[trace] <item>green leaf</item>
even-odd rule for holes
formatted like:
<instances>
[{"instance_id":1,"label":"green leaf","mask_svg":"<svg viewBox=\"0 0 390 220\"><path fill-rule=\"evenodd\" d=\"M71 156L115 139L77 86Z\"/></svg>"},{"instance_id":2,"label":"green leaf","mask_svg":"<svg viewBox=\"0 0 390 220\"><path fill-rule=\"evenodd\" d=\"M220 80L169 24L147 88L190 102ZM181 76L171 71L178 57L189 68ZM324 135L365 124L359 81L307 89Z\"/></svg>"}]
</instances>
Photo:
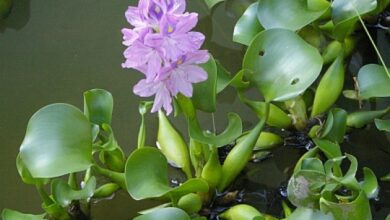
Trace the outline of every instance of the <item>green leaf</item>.
<instances>
[{"instance_id":1,"label":"green leaf","mask_svg":"<svg viewBox=\"0 0 390 220\"><path fill-rule=\"evenodd\" d=\"M209 9L211 9L217 4L226 0L205 0L205 2L207 5Z\"/></svg>"},{"instance_id":2,"label":"green leaf","mask_svg":"<svg viewBox=\"0 0 390 220\"><path fill-rule=\"evenodd\" d=\"M233 220L251 220L255 218L256 217L261 217L255 219L265 220L262 214L255 208L249 205L245 204L240 204L232 207L227 210L219 215L222 219Z\"/></svg>"},{"instance_id":3,"label":"green leaf","mask_svg":"<svg viewBox=\"0 0 390 220\"><path fill-rule=\"evenodd\" d=\"M345 159L345 156L341 157L334 158L327 161L325 163L324 168L325 166L325 171L328 177L340 183L345 186L349 189L354 190L360 190L360 186L357 181L355 177L357 170L358 163L356 158L352 155L346 154L346 156L350 162L350 166L344 176L339 176L338 173L334 173L335 170L341 170L340 165L343 159Z\"/></svg>"},{"instance_id":4,"label":"green leaf","mask_svg":"<svg viewBox=\"0 0 390 220\"><path fill-rule=\"evenodd\" d=\"M19 153L16 159L16 164L18 172L23 182L27 184L39 184L39 185L43 184L47 184L49 181L49 179L36 178L32 177L31 173L29 171L23 162L20 157L20 155Z\"/></svg>"},{"instance_id":5,"label":"green leaf","mask_svg":"<svg viewBox=\"0 0 390 220\"><path fill-rule=\"evenodd\" d=\"M325 112L336 102L342 91L344 83L344 74L343 59L341 54L332 64L325 73L322 78L317 88L315 95L312 112L311 113L311 117L318 115Z\"/></svg>"},{"instance_id":6,"label":"green leaf","mask_svg":"<svg viewBox=\"0 0 390 220\"><path fill-rule=\"evenodd\" d=\"M337 203L332 201L329 201L324 198L320 198L320 210L325 213L332 213L335 219L358 220L365 220L372 219L371 214L369 201L364 192L360 190L359 194L356 199L351 202L345 203L346 202L341 203Z\"/></svg>"},{"instance_id":7,"label":"green leaf","mask_svg":"<svg viewBox=\"0 0 390 220\"><path fill-rule=\"evenodd\" d=\"M390 181L390 173L380 178L381 181Z\"/></svg>"},{"instance_id":8,"label":"green leaf","mask_svg":"<svg viewBox=\"0 0 390 220\"><path fill-rule=\"evenodd\" d=\"M333 142L342 143L344 139L344 136L346 132L347 116L347 112L344 110L339 108L335 108L330 111L329 112L327 120L324 126L323 131L321 135L322 138L324 138Z\"/></svg>"},{"instance_id":9,"label":"green leaf","mask_svg":"<svg viewBox=\"0 0 390 220\"><path fill-rule=\"evenodd\" d=\"M322 0L313 1L301 0L259 0L258 14L258 18L261 24L267 29L280 28L287 29L295 31L309 24L317 19L326 12L330 5L328 1ZM310 6L312 6L309 9L308 3L313 2ZM317 2L317 4L313 3Z\"/></svg>"},{"instance_id":10,"label":"green leaf","mask_svg":"<svg viewBox=\"0 0 390 220\"><path fill-rule=\"evenodd\" d=\"M170 207L166 207L168 208L164 208L158 209L150 213L136 217L134 220L153 220L157 219L162 220L190 220L190 218L186 212L178 208Z\"/></svg>"},{"instance_id":11,"label":"green leaf","mask_svg":"<svg viewBox=\"0 0 390 220\"><path fill-rule=\"evenodd\" d=\"M377 128L378 129L382 131L390 132L390 120L387 120L375 119L375 124Z\"/></svg>"},{"instance_id":12,"label":"green leaf","mask_svg":"<svg viewBox=\"0 0 390 220\"><path fill-rule=\"evenodd\" d=\"M343 21L348 20L352 18L357 17L357 14L362 15L369 12L373 10L377 7L377 1L375 0L334 0L331 5L332 9L332 20L333 20L335 24L337 24Z\"/></svg>"},{"instance_id":13,"label":"green leaf","mask_svg":"<svg viewBox=\"0 0 390 220\"><path fill-rule=\"evenodd\" d=\"M341 41L353 31L355 27L355 25L358 20L358 16L365 14L375 9L377 5L377 0L334 0L331 5L332 9L332 19L335 26L334 27L333 34L335 38Z\"/></svg>"},{"instance_id":14,"label":"green leaf","mask_svg":"<svg viewBox=\"0 0 390 220\"><path fill-rule=\"evenodd\" d=\"M390 97L390 78L387 74L383 66L375 64L369 64L364 66L359 70L358 77L358 81L360 94L363 99L367 99L375 97Z\"/></svg>"},{"instance_id":15,"label":"green leaf","mask_svg":"<svg viewBox=\"0 0 390 220\"><path fill-rule=\"evenodd\" d=\"M34 178L50 178L85 170L91 165L92 157L92 133L90 123L81 111L73 106L66 104L52 104L41 109L32 116L28 124L26 134L20 149L20 156L26 166Z\"/></svg>"},{"instance_id":16,"label":"green leaf","mask_svg":"<svg viewBox=\"0 0 390 220\"><path fill-rule=\"evenodd\" d=\"M155 198L169 195L177 199L186 194L193 192L204 192L208 190L208 185L204 180L198 179L190 179L176 188L170 188L168 180L168 169L167 160L163 154L157 149L148 147L145 147L135 150L129 157L126 164L125 174L127 190L133 199L138 200L149 198Z\"/></svg>"},{"instance_id":17,"label":"green leaf","mask_svg":"<svg viewBox=\"0 0 390 220\"><path fill-rule=\"evenodd\" d=\"M265 115L250 132L241 142L237 143L229 153L226 158L222 166L222 178L218 187L219 191L223 191L238 175L243 169L247 163L251 156L257 140L265 124L268 115L269 109L269 105L266 105Z\"/></svg>"},{"instance_id":18,"label":"green leaf","mask_svg":"<svg viewBox=\"0 0 390 220\"><path fill-rule=\"evenodd\" d=\"M264 96L267 102L274 101L284 101L295 97L301 94L317 79L322 67L322 58L317 49L311 46L303 40L293 31L282 29L272 29L261 32L257 35L251 43L245 55L242 68L250 70L249 78L257 87Z\"/></svg>"},{"instance_id":19,"label":"green leaf","mask_svg":"<svg viewBox=\"0 0 390 220\"><path fill-rule=\"evenodd\" d=\"M177 204L178 207L182 209L188 213L195 213L199 212L202 207L202 202L201 197L197 194L193 193L189 193L189 194L182 196L179 200Z\"/></svg>"},{"instance_id":20,"label":"green leaf","mask_svg":"<svg viewBox=\"0 0 390 220\"><path fill-rule=\"evenodd\" d=\"M237 22L234 28L233 37L233 41L239 43L243 44L248 46L254 37L260 32L265 29L261 26L261 25L258 20L257 15L258 2L255 2L248 7L244 13Z\"/></svg>"},{"instance_id":21,"label":"green leaf","mask_svg":"<svg viewBox=\"0 0 390 220\"><path fill-rule=\"evenodd\" d=\"M348 114L347 119L347 126L351 127L360 128L370 123L374 122L374 120L380 118L384 116L390 112L390 107L389 107L386 109L374 111L361 111L355 112Z\"/></svg>"},{"instance_id":22,"label":"green leaf","mask_svg":"<svg viewBox=\"0 0 390 220\"><path fill-rule=\"evenodd\" d=\"M14 210L8 209L3 209L2 214L2 216L1 214L3 220L43 220L45 215L46 214L37 215L27 214L19 212Z\"/></svg>"},{"instance_id":23,"label":"green leaf","mask_svg":"<svg viewBox=\"0 0 390 220\"><path fill-rule=\"evenodd\" d=\"M305 219L310 220L308 219L323 220L334 220L334 218L332 214L330 213L325 214L319 210L302 207L298 207L286 220L301 220Z\"/></svg>"},{"instance_id":24,"label":"green leaf","mask_svg":"<svg viewBox=\"0 0 390 220\"><path fill-rule=\"evenodd\" d=\"M288 184L287 191L287 195L290 202L294 205L298 207L318 207L318 202L320 198L321 186L325 185L326 179L324 172L320 172L316 170L300 170L291 177Z\"/></svg>"},{"instance_id":25,"label":"green leaf","mask_svg":"<svg viewBox=\"0 0 390 220\"><path fill-rule=\"evenodd\" d=\"M110 124L111 124L113 108L113 99L112 95L108 91L101 89L93 89L88 91L84 92L84 113L91 123L102 125L103 123Z\"/></svg>"},{"instance_id":26,"label":"green leaf","mask_svg":"<svg viewBox=\"0 0 390 220\"><path fill-rule=\"evenodd\" d=\"M225 89L231 82L231 73L227 71L221 63L217 60L216 59L217 69L217 93L219 93Z\"/></svg>"},{"instance_id":27,"label":"green leaf","mask_svg":"<svg viewBox=\"0 0 390 220\"><path fill-rule=\"evenodd\" d=\"M52 189L53 197L56 202L63 207L66 207L70 205L73 200L80 200L87 199L93 196L94 192L96 188L96 181L95 177L92 176L86 183L84 187L80 190L75 190L70 187L66 182L60 179L56 179L52 181Z\"/></svg>"},{"instance_id":28,"label":"green leaf","mask_svg":"<svg viewBox=\"0 0 390 220\"><path fill-rule=\"evenodd\" d=\"M292 123L292 119L281 109L275 105L271 103L270 105L270 109L268 117L266 122L267 124L268 125L280 128L286 128L290 127ZM250 108L254 111L259 118L261 118L265 117L265 111L264 111L266 103L264 102L250 101L252 100L247 99L242 95L239 94L240 99Z\"/></svg>"},{"instance_id":29,"label":"green leaf","mask_svg":"<svg viewBox=\"0 0 390 220\"><path fill-rule=\"evenodd\" d=\"M364 176L364 180L361 184L361 186L363 190L366 194L367 198L372 199L377 197L379 192L379 188L377 179L374 173L370 168L365 167L363 168Z\"/></svg>"},{"instance_id":30,"label":"green leaf","mask_svg":"<svg viewBox=\"0 0 390 220\"><path fill-rule=\"evenodd\" d=\"M331 141L320 139L315 139L313 140L315 143L326 156L328 159L332 159L337 157L341 157L342 155L340 146L336 143L331 142Z\"/></svg>"},{"instance_id":31,"label":"green leaf","mask_svg":"<svg viewBox=\"0 0 390 220\"><path fill-rule=\"evenodd\" d=\"M162 111L159 111L158 115L159 121L158 133L157 138L158 147L165 156L169 162L171 164L176 167L182 168L182 169L186 174L189 179L192 176L190 166L190 160L189 155L188 148L184 140L180 134L171 124L168 119Z\"/></svg>"},{"instance_id":32,"label":"green leaf","mask_svg":"<svg viewBox=\"0 0 390 220\"><path fill-rule=\"evenodd\" d=\"M202 143L214 145L218 147L223 146L232 142L241 135L242 131L242 122L240 117L235 113L229 113L228 116L228 125L223 132L217 135L212 134L203 132L201 128L197 119L198 118L193 118L188 120L189 122L189 131L190 137Z\"/></svg>"},{"instance_id":33,"label":"green leaf","mask_svg":"<svg viewBox=\"0 0 390 220\"><path fill-rule=\"evenodd\" d=\"M207 63L201 65L206 72L208 73L208 77L206 81L194 84L193 96L191 98L196 109L199 109L206 112L215 112L216 108L217 81L217 67L216 63L214 59L210 53L210 58Z\"/></svg>"}]
</instances>

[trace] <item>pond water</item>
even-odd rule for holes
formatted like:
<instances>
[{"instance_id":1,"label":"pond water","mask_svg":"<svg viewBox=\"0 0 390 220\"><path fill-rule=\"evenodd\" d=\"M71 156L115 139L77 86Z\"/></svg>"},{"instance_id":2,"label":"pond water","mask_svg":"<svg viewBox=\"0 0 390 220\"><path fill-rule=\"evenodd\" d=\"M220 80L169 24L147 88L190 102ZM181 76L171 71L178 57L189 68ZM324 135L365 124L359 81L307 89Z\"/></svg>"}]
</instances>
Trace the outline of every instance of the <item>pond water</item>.
<instances>
[{"instance_id":1,"label":"pond water","mask_svg":"<svg viewBox=\"0 0 390 220\"><path fill-rule=\"evenodd\" d=\"M123 70L120 65L123 60L122 53L124 49L121 43L121 28L128 26L123 15L127 6L136 4L135 0L100 1L94 0L72 1L48 0L15 0L13 9L9 17L0 23L0 135L1 139L0 154L0 210L7 208L15 209L23 212L40 213L40 200L33 186L24 185L20 179L15 166L15 159L24 136L26 125L32 114L45 105L57 102L66 102L82 108L83 92L93 88L104 88L113 94L115 103L113 121L113 128L119 143L125 150L127 154L134 148L140 120L138 116L138 104L141 99L132 94L132 86L141 78L141 74L131 70ZM205 45L232 73L240 68L244 48L230 41L233 25L243 10L237 2L252 2L248 0L234 0L220 5L211 13L201 0L188 0L188 10L198 12L201 20L197 28L208 36ZM256 192L247 196L248 200L259 207L277 214L278 210L264 203L263 189L277 189L288 177L285 171L294 164L301 151L295 149L281 147L274 152L274 157L259 164L250 164L251 169L246 176L250 180L245 187ZM379 178L390 171L390 137L383 134L379 135L372 130L362 130L351 135L345 147L345 151L352 152L359 159L360 167L367 166L373 169ZM133 202L125 192L117 192L115 199L92 205L93 219L131 219L138 211L158 203L155 202ZM218 99L219 110L216 116L217 130L225 127L227 111L235 111L244 116L243 120L245 128L249 128L258 121L252 112L234 99L234 91L228 90ZM390 186L383 184L382 193L374 219L383 219L385 215L390 212ZM156 115L147 115L148 142L152 146L156 137ZM389 64L389 38L381 32L378 36L382 49ZM205 128L211 128L210 115L205 115L200 119ZM175 123L180 130L185 131L185 125L181 119L175 119ZM347 109L353 104L345 100L341 106ZM389 102L381 101L377 107L389 106Z\"/></svg>"}]
</instances>

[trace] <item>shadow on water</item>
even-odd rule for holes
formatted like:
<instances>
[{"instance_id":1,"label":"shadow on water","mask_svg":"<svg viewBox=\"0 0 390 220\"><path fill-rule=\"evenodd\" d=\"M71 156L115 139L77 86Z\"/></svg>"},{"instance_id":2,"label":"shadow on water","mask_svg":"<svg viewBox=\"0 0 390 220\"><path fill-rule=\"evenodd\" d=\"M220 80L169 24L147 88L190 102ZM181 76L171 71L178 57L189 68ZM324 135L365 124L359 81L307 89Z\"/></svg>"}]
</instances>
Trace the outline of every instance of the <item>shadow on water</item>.
<instances>
[{"instance_id":1,"label":"shadow on water","mask_svg":"<svg viewBox=\"0 0 390 220\"><path fill-rule=\"evenodd\" d=\"M10 12L9 13L6 18L5 18L1 20L0 18L0 32L2 33L6 31L6 29L10 29L19 30L23 28L28 22L30 18L30 6L31 8L30 0L15 0L12 7Z\"/></svg>"}]
</instances>

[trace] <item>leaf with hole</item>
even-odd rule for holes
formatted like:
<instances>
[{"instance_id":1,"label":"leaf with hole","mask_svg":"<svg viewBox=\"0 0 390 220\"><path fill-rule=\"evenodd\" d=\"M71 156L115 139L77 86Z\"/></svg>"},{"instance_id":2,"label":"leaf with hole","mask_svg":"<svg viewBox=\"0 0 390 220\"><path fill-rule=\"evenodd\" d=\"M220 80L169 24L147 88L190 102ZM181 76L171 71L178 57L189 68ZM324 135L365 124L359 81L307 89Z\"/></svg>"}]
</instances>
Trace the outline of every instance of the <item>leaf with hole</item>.
<instances>
[{"instance_id":1,"label":"leaf with hole","mask_svg":"<svg viewBox=\"0 0 390 220\"><path fill-rule=\"evenodd\" d=\"M41 109L34 114L29 121L25 137L20 148L20 156L26 166L34 178L51 178L85 170L91 165L92 157L92 133L90 123L81 111L72 105L64 104L52 104Z\"/></svg>"},{"instance_id":2,"label":"leaf with hole","mask_svg":"<svg viewBox=\"0 0 390 220\"><path fill-rule=\"evenodd\" d=\"M321 70L323 61L317 49L313 47L300 38L297 34L292 31L283 29L271 29L262 32L257 35L251 43L245 55L242 68L250 70L249 76L250 80L256 85L258 89L264 96L267 102L274 101L284 101L295 97L303 93L317 78Z\"/></svg>"}]
</instances>

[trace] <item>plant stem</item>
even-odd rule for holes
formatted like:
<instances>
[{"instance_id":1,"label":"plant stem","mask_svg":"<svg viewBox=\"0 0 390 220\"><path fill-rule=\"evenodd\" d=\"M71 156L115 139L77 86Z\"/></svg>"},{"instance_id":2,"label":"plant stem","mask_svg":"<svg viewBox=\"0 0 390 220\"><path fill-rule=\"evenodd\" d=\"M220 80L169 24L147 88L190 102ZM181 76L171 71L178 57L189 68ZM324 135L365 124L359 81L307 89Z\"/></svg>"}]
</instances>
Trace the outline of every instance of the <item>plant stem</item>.
<instances>
[{"instance_id":1,"label":"plant stem","mask_svg":"<svg viewBox=\"0 0 390 220\"><path fill-rule=\"evenodd\" d=\"M95 171L101 175L105 176L109 178L114 182L118 184L122 189L127 190L125 179L125 177L124 173L121 173L106 169L99 166L95 164L92 167Z\"/></svg>"},{"instance_id":2,"label":"plant stem","mask_svg":"<svg viewBox=\"0 0 390 220\"><path fill-rule=\"evenodd\" d=\"M46 206L50 206L53 202L51 198L48 195L41 184L35 184L37 190L43 202Z\"/></svg>"},{"instance_id":3,"label":"plant stem","mask_svg":"<svg viewBox=\"0 0 390 220\"><path fill-rule=\"evenodd\" d=\"M370 34L367 28L364 23L364 22L358 12L356 8L353 6L354 9L364 30L368 37L376 53L379 58L379 59L383 66L388 77L390 78L390 73L386 66L386 65L378 49L375 44L375 43Z\"/></svg>"},{"instance_id":4,"label":"plant stem","mask_svg":"<svg viewBox=\"0 0 390 220\"><path fill-rule=\"evenodd\" d=\"M70 173L68 179L68 184L71 188L75 190L78 189L77 178L76 173Z\"/></svg>"}]
</instances>

